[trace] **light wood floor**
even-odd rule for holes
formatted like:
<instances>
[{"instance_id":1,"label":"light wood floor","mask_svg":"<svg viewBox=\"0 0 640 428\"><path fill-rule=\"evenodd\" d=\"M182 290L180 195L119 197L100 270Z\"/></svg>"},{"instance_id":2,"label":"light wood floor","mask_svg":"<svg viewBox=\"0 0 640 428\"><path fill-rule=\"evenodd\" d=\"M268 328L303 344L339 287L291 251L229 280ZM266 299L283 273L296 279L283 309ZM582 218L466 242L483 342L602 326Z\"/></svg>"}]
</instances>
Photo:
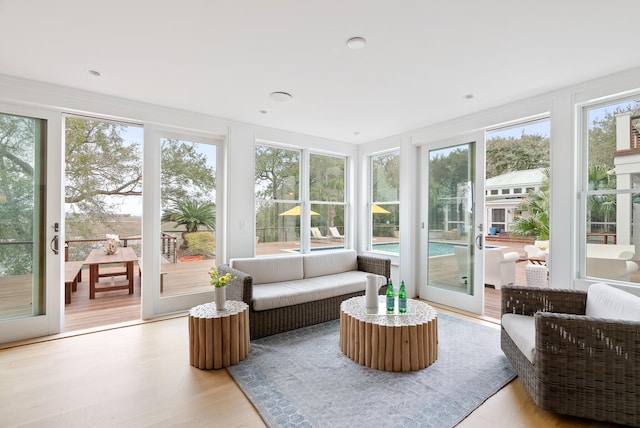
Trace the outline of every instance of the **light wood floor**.
<instances>
[{"instance_id":1,"label":"light wood floor","mask_svg":"<svg viewBox=\"0 0 640 428\"><path fill-rule=\"evenodd\" d=\"M4 346L0 353L0 427L30 426L39 427L95 427L184 426L265 427L261 418L225 369L208 371L196 369L188 365L188 330L186 316L171 319L10 347ZM616 426L558 415L538 409L529 397L520 382L516 379L488 400L458 426L463 427L611 427ZM497 324L466 317L497 329ZM442 312L451 312L439 307Z\"/></svg>"}]
</instances>

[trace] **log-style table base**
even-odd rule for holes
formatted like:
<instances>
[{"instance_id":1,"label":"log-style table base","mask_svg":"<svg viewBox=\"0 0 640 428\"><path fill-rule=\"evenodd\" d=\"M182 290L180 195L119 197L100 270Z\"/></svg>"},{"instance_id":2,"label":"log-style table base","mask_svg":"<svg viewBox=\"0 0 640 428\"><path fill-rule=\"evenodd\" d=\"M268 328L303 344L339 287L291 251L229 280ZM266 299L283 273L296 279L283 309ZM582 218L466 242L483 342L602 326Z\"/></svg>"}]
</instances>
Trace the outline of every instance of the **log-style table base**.
<instances>
[{"instance_id":1,"label":"log-style table base","mask_svg":"<svg viewBox=\"0 0 640 428\"><path fill-rule=\"evenodd\" d=\"M350 358L356 362L371 368L388 371L413 371L425 368L433 363L437 358L438 331L437 326L437 314L435 310L425 303L413 300L408 301L409 307L409 313L400 315L368 314L364 307L365 301L363 295L344 301L341 306L340 319L340 345L343 352Z\"/></svg>"},{"instance_id":2,"label":"log-style table base","mask_svg":"<svg viewBox=\"0 0 640 428\"><path fill-rule=\"evenodd\" d=\"M250 347L249 320L249 312L247 303L235 301L226 301L224 311L217 311L213 303L204 304L191 309L189 313L189 348L190 364L201 369L218 369L237 363L242 360L248 355Z\"/></svg>"}]
</instances>

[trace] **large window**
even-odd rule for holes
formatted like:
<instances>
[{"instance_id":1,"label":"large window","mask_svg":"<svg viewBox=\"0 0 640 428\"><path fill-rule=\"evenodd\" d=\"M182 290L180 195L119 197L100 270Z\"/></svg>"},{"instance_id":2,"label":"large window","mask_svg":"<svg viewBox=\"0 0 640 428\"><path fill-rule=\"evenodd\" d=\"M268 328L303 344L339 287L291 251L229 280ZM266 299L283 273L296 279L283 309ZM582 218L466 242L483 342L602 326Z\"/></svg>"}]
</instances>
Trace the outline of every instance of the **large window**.
<instances>
[{"instance_id":1,"label":"large window","mask_svg":"<svg viewBox=\"0 0 640 428\"><path fill-rule=\"evenodd\" d=\"M602 104L586 106L583 110L583 135L585 140L584 151L582 182L583 193L582 202L583 229L581 233L581 245L584 269L581 273L588 277L638 283L640 279L638 271L638 245L640 241L640 99L636 97L607 102Z\"/></svg>"},{"instance_id":2,"label":"large window","mask_svg":"<svg viewBox=\"0 0 640 428\"><path fill-rule=\"evenodd\" d=\"M370 247L371 251L381 251L395 253L399 253L399 211L400 207L399 200L399 177L400 151L394 151L375 155L370 157L371 183L370 214L371 218Z\"/></svg>"},{"instance_id":3,"label":"large window","mask_svg":"<svg viewBox=\"0 0 640 428\"><path fill-rule=\"evenodd\" d=\"M345 246L346 184L346 157L309 153L304 150L297 150L260 144L256 147L255 156L256 236L256 255L280 254L284 252L297 252L323 248L341 248Z\"/></svg>"}]
</instances>

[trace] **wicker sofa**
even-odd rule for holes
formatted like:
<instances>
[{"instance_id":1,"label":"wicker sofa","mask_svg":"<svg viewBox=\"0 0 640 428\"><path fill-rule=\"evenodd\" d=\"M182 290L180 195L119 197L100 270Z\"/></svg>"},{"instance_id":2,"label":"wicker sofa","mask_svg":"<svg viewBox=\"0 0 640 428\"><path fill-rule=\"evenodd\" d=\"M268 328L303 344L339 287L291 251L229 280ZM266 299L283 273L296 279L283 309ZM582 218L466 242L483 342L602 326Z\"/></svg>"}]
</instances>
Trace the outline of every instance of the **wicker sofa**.
<instances>
[{"instance_id":1,"label":"wicker sofa","mask_svg":"<svg viewBox=\"0 0 640 428\"><path fill-rule=\"evenodd\" d=\"M640 298L602 283L592 284L588 291L566 290L533 287L507 286L502 288L502 313L501 346L532 398L539 407L560 413L633 426L640 426L640 328Z\"/></svg>"},{"instance_id":2,"label":"wicker sofa","mask_svg":"<svg viewBox=\"0 0 640 428\"><path fill-rule=\"evenodd\" d=\"M231 281L227 290L227 298L246 302L250 309L250 337L254 339L339 318L339 308L342 301L348 298L364 294L368 274L380 275L380 293L385 292L387 280L390 276L390 259L358 255L352 250L339 250L337 251L321 251L310 254L287 255L281 256L233 259L227 264L220 265L218 269L223 274L228 272L238 278Z\"/></svg>"}]
</instances>

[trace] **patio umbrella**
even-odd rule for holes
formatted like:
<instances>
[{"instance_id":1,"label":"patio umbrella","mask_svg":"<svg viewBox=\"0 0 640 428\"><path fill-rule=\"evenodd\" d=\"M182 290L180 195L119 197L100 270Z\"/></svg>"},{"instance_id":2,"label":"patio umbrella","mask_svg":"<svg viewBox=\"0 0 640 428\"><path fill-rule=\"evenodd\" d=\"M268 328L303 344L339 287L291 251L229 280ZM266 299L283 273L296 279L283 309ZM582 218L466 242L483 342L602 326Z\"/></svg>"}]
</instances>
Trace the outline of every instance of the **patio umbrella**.
<instances>
[{"instance_id":1,"label":"patio umbrella","mask_svg":"<svg viewBox=\"0 0 640 428\"><path fill-rule=\"evenodd\" d=\"M279 214L279 216L300 216L301 214L301 206L299 205ZM316 216L321 214L318 213L313 211L309 211L311 216L317 215Z\"/></svg>"},{"instance_id":2,"label":"patio umbrella","mask_svg":"<svg viewBox=\"0 0 640 428\"><path fill-rule=\"evenodd\" d=\"M376 213L388 214L391 213L387 210L375 204L374 203L371 207L371 212L375 214Z\"/></svg>"}]
</instances>

